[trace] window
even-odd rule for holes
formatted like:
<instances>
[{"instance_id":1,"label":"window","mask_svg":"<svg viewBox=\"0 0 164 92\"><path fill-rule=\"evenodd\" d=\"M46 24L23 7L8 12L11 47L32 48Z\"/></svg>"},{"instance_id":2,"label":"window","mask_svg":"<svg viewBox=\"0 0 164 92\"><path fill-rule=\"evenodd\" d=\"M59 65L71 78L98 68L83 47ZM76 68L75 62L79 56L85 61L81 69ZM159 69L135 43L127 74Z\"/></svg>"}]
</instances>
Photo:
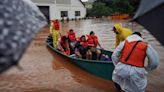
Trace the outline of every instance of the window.
<instances>
[{"instance_id":1,"label":"window","mask_svg":"<svg viewBox=\"0 0 164 92\"><path fill-rule=\"evenodd\" d=\"M68 17L68 11L61 11L61 17Z\"/></svg>"},{"instance_id":2,"label":"window","mask_svg":"<svg viewBox=\"0 0 164 92\"><path fill-rule=\"evenodd\" d=\"M75 11L75 16L80 16L80 11Z\"/></svg>"}]
</instances>

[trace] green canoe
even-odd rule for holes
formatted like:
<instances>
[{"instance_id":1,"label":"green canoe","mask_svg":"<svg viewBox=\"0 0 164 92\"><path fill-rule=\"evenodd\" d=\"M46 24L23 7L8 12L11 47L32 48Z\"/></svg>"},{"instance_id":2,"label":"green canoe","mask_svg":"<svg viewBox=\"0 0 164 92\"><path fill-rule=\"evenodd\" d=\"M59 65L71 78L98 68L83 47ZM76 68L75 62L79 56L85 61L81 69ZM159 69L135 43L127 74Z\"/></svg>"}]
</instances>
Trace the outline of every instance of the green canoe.
<instances>
[{"instance_id":1,"label":"green canoe","mask_svg":"<svg viewBox=\"0 0 164 92\"><path fill-rule=\"evenodd\" d=\"M81 59L69 56L67 56L61 53L61 52L54 48L52 46L48 41L47 43L48 47L52 50L53 50L53 52L57 53L57 54L62 56L63 57L68 59L69 61L74 63L81 68L94 75L102 78L108 80L112 80L112 74L114 69L114 65L113 65L112 61L101 61L91 60ZM105 54L109 56L110 58L112 54L112 53L111 51L103 50L101 50L103 55L104 54Z\"/></svg>"}]
</instances>

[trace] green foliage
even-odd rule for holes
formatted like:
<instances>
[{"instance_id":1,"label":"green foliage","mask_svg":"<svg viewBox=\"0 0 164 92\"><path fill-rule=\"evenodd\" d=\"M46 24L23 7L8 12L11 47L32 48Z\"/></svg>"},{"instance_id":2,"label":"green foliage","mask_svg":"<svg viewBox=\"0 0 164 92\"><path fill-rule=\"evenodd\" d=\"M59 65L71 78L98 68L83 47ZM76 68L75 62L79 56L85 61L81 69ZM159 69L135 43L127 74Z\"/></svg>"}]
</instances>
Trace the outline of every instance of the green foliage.
<instances>
[{"instance_id":1,"label":"green foliage","mask_svg":"<svg viewBox=\"0 0 164 92\"><path fill-rule=\"evenodd\" d=\"M114 13L115 12L124 13L128 13L129 14L133 13L134 9L135 8L131 5L129 0L114 0L112 5Z\"/></svg>"},{"instance_id":2,"label":"green foliage","mask_svg":"<svg viewBox=\"0 0 164 92\"><path fill-rule=\"evenodd\" d=\"M112 9L105 5L105 3L101 3L98 2L94 3L92 9L88 10L89 15L87 16L93 16L98 17L111 15L112 13Z\"/></svg>"},{"instance_id":3,"label":"green foliage","mask_svg":"<svg viewBox=\"0 0 164 92\"><path fill-rule=\"evenodd\" d=\"M140 0L115 0L108 2L108 0L97 0L97 1L93 3L92 8L93 9L89 9L87 10L88 14L87 16L94 16L96 17L107 16L111 15L115 13L120 13L120 14L122 13L133 14L138 6Z\"/></svg>"}]
</instances>

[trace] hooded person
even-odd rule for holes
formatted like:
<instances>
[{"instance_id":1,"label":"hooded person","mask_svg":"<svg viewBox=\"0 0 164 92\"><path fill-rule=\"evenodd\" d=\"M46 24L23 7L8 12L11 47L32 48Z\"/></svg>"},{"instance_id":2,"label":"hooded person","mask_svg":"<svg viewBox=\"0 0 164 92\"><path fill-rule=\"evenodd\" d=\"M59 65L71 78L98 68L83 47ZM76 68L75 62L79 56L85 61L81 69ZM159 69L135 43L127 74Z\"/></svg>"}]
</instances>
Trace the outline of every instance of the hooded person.
<instances>
[{"instance_id":1,"label":"hooded person","mask_svg":"<svg viewBox=\"0 0 164 92\"><path fill-rule=\"evenodd\" d=\"M147 84L147 78L148 72L152 71L152 70L156 69L159 63L159 58L157 53L150 44L145 43L141 37L141 34L137 32L135 32L124 41L117 47L112 56L112 60L115 66L115 70L114 68L112 79L116 85L116 89L117 87L120 91L122 89L123 91L128 92L144 92L146 88ZM148 60L147 64L145 63L145 59L147 56Z\"/></svg>"},{"instance_id":2,"label":"hooded person","mask_svg":"<svg viewBox=\"0 0 164 92\"><path fill-rule=\"evenodd\" d=\"M128 36L132 34L132 31L130 29L122 27L122 24L120 23L116 24L115 24L113 28L113 30L116 34L116 38L115 47L117 47L120 43L121 42L125 40Z\"/></svg>"},{"instance_id":3,"label":"hooded person","mask_svg":"<svg viewBox=\"0 0 164 92\"><path fill-rule=\"evenodd\" d=\"M53 42L53 47L56 48L56 45L59 38L60 30L60 25L58 20L56 19L54 20L52 20L50 26L50 35L52 36Z\"/></svg>"}]
</instances>

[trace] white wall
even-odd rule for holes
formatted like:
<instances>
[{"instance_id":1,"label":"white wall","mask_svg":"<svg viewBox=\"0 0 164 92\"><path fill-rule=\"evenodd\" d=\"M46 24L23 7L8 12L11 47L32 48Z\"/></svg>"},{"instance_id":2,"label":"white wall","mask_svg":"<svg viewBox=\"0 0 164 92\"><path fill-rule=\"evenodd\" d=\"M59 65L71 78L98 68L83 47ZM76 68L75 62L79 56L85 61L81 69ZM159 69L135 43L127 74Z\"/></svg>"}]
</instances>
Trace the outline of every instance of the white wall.
<instances>
[{"instance_id":1,"label":"white wall","mask_svg":"<svg viewBox=\"0 0 164 92\"><path fill-rule=\"evenodd\" d=\"M86 9L82 3L78 0L71 0L72 11L74 11L74 15L75 15L75 11L80 11L80 16L76 18L82 18L86 16Z\"/></svg>"},{"instance_id":2,"label":"white wall","mask_svg":"<svg viewBox=\"0 0 164 92\"><path fill-rule=\"evenodd\" d=\"M55 0L30 0L33 1L35 3L41 3L50 4L55 3Z\"/></svg>"},{"instance_id":3,"label":"white wall","mask_svg":"<svg viewBox=\"0 0 164 92\"><path fill-rule=\"evenodd\" d=\"M71 0L56 0L56 4L71 4Z\"/></svg>"}]
</instances>

